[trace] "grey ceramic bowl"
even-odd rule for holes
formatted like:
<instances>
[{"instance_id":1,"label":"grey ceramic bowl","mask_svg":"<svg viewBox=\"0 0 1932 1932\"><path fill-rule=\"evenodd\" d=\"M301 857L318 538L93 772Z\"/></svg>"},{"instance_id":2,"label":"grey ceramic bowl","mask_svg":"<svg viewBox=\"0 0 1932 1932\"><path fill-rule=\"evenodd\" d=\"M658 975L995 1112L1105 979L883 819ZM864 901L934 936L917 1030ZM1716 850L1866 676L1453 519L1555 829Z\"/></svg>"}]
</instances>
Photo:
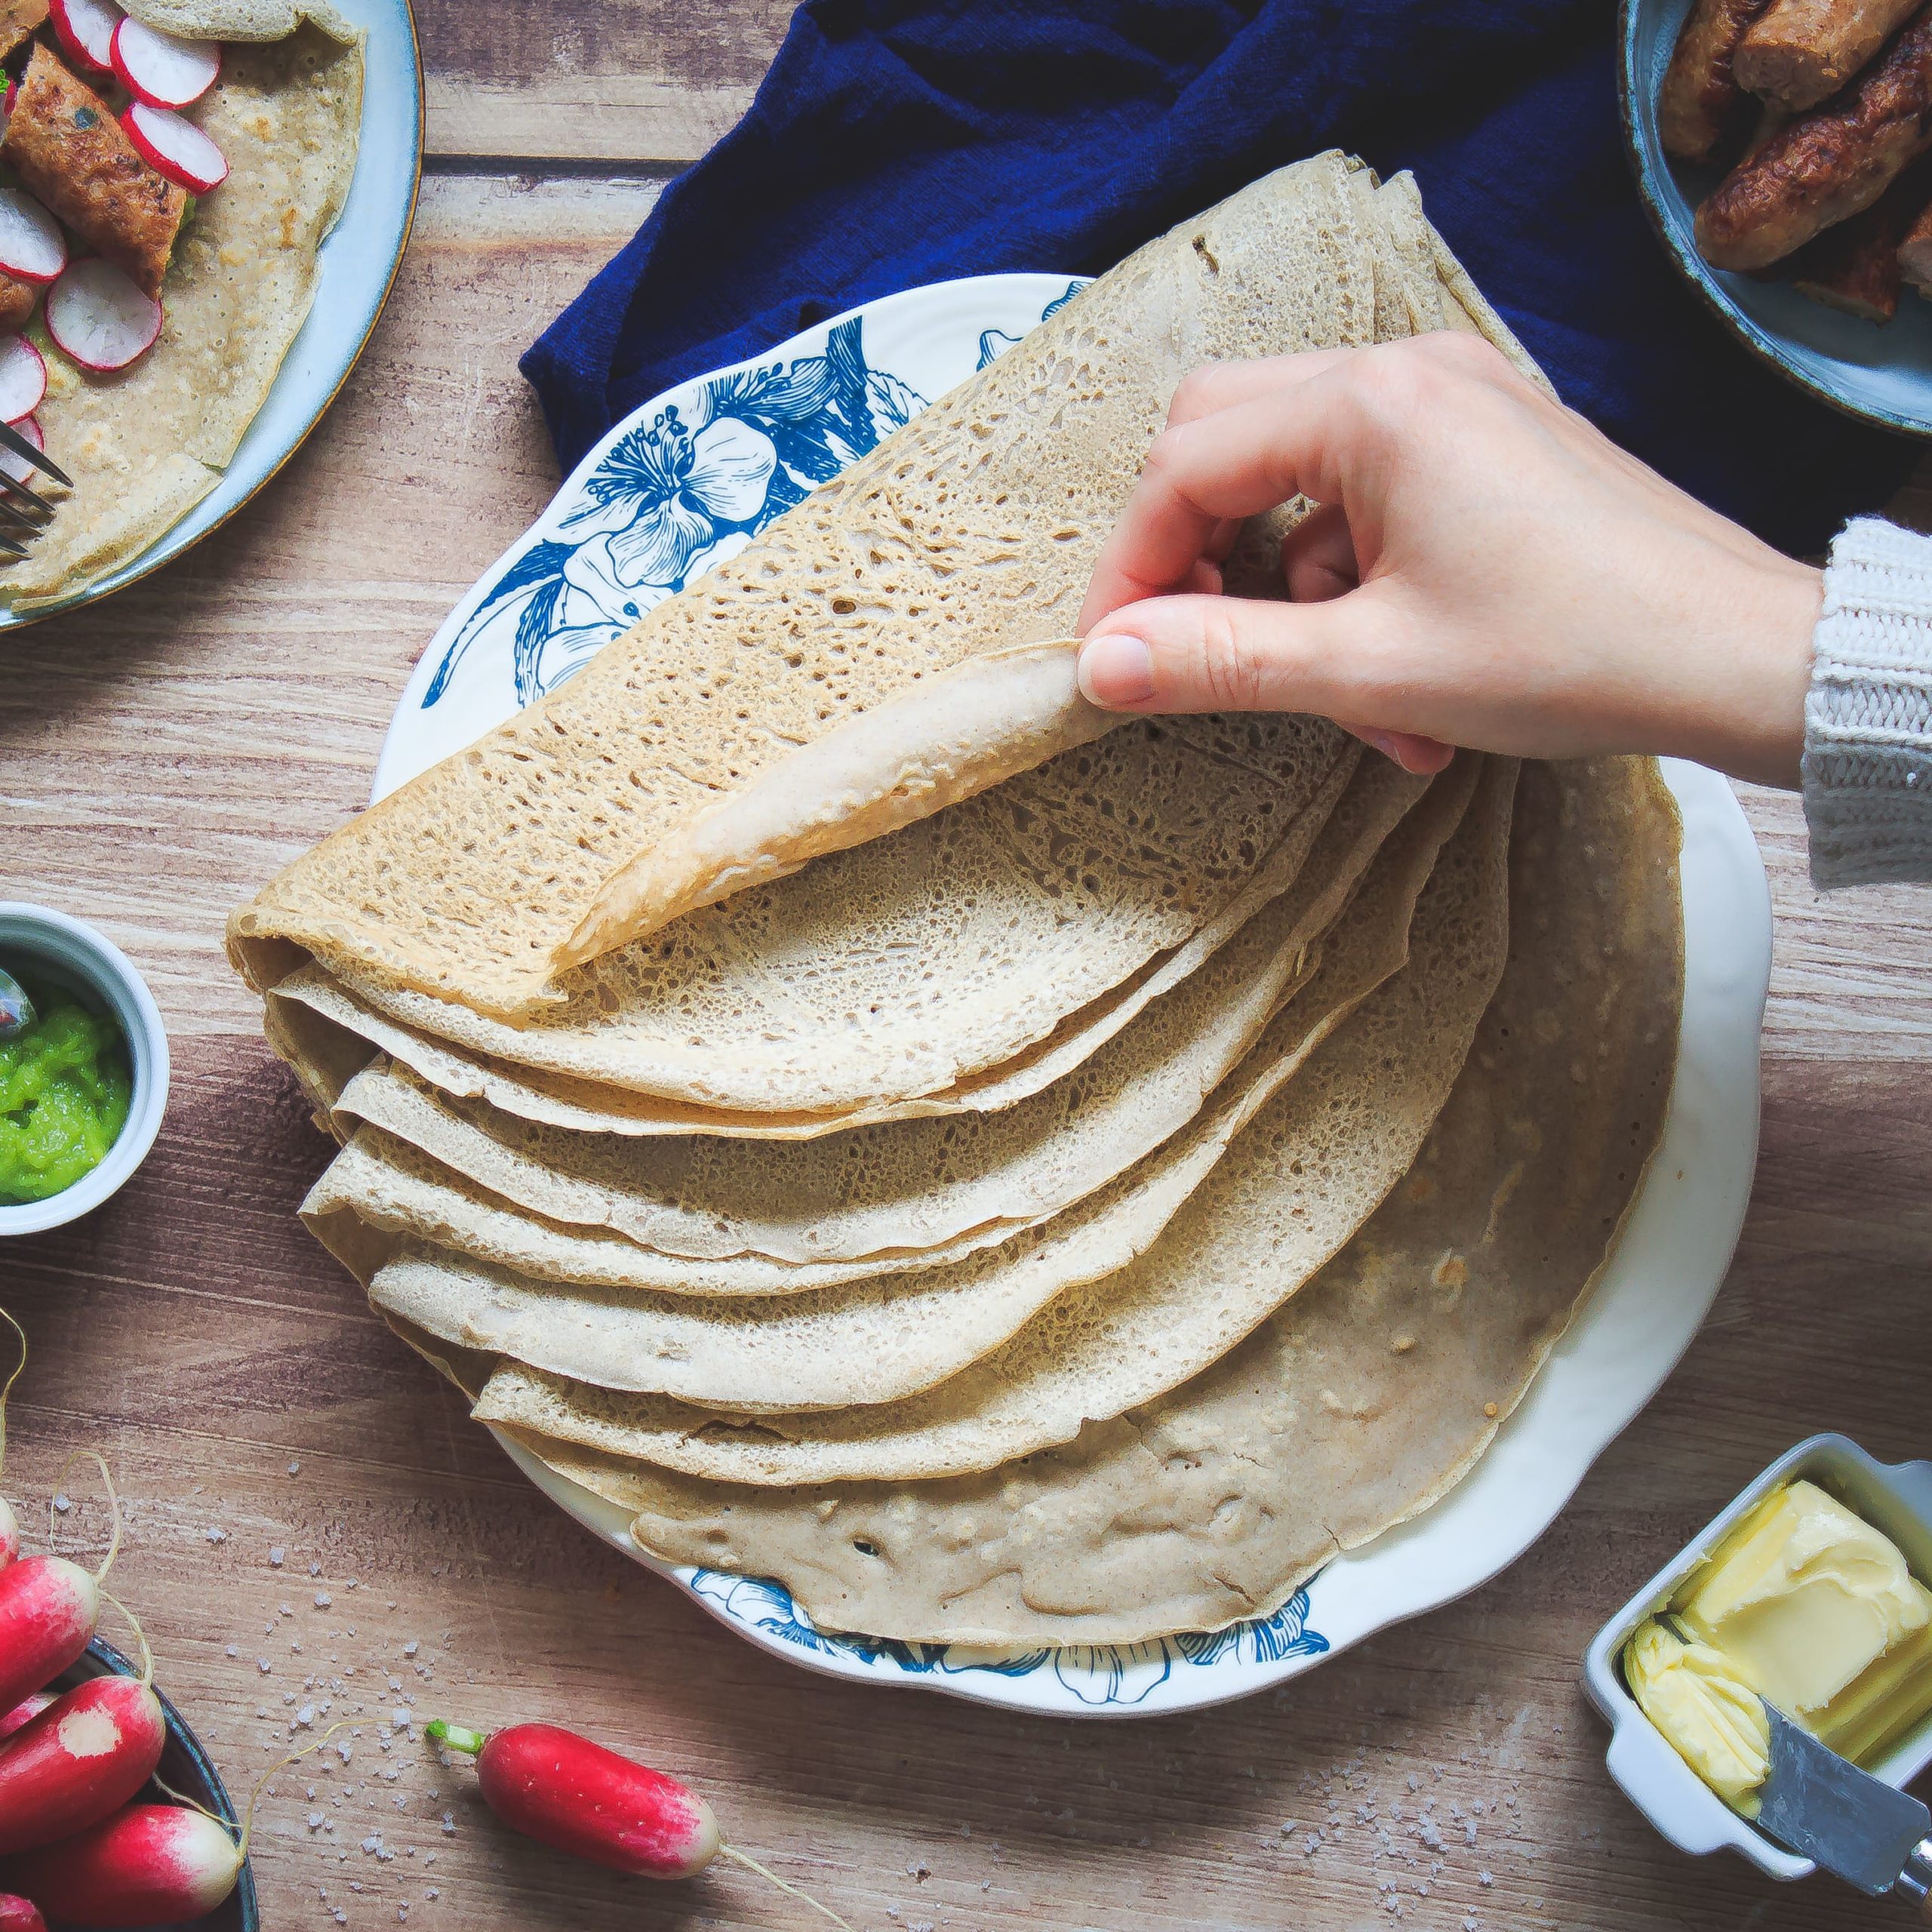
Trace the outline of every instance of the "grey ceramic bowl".
<instances>
[{"instance_id":1,"label":"grey ceramic bowl","mask_svg":"<svg viewBox=\"0 0 1932 1932\"><path fill-rule=\"evenodd\" d=\"M1860 419L1919 437L1932 436L1932 302L1908 292L1894 321L1880 327L1814 303L1786 285L1712 269L1698 255L1691 235L1695 207L1720 176L1715 169L1675 162L1664 154L1655 121L1657 94L1690 0L1620 0L1619 85L1626 146L1644 206L1673 263L1724 326L1752 354L1826 403Z\"/></svg>"},{"instance_id":2,"label":"grey ceramic bowl","mask_svg":"<svg viewBox=\"0 0 1932 1932\"><path fill-rule=\"evenodd\" d=\"M167 1725L167 1740L158 1773L171 1790L196 1801L228 1824L239 1829L240 1819L219 1772L176 1706L156 1689ZM235 1890L217 1910L192 1922L198 1932L259 1932L260 1921L251 1866L245 1860ZM137 1675L137 1666L112 1646L96 1638L81 1660L57 1681L54 1687L65 1690L89 1678L110 1675ZM150 1790L141 1801L164 1801L162 1794Z\"/></svg>"},{"instance_id":3,"label":"grey ceramic bowl","mask_svg":"<svg viewBox=\"0 0 1932 1932\"><path fill-rule=\"evenodd\" d=\"M133 1086L130 1112L121 1134L100 1163L71 1186L42 1201L0 1206L0 1237L35 1232L70 1223L108 1198L131 1177L153 1145L165 1112L170 1080L170 1058L165 1030L151 992L126 956L92 927L51 909L20 902L0 901L0 964L12 972L39 974L68 987L81 1001L115 1017L126 1041Z\"/></svg>"}]
</instances>

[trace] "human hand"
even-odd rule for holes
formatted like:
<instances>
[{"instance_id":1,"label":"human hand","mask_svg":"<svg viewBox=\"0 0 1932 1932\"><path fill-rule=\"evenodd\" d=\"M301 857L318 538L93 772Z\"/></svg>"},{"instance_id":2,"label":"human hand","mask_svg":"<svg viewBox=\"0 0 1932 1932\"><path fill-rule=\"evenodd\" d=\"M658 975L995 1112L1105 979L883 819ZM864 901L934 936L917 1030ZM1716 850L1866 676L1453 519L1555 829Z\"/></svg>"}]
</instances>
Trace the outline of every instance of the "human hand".
<instances>
[{"instance_id":1,"label":"human hand","mask_svg":"<svg viewBox=\"0 0 1932 1932\"><path fill-rule=\"evenodd\" d=\"M1681 755L1766 783L1796 783L1821 573L1786 558L1670 485L1534 386L1480 337L1442 332L1375 347L1208 366L1185 380L1120 522L1100 552L1081 617L1081 687L1095 704L1137 712L1292 709L1333 717L1414 771L1440 769L1454 746L1543 758L1641 752ZM1281 544L1288 603L1220 595L1220 569L1242 521L1303 494L1319 506Z\"/></svg>"}]
</instances>

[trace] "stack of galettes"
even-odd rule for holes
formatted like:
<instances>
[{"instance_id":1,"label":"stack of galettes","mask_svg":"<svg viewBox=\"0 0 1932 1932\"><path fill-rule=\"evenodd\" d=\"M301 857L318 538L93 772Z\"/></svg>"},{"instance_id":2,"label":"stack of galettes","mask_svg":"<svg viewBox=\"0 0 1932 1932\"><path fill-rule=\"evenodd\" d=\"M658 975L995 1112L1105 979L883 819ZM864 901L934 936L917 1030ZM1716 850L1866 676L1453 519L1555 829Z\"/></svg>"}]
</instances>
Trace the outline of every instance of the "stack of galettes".
<instances>
[{"instance_id":1,"label":"stack of galettes","mask_svg":"<svg viewBox=\"0 0 1932 1932\"><path fill-rule=\"evenodd\" d=\"M666 1558L780 1580L822 1626L892 1638L1018 1644L1127 1641L1264 1614L1324 1561L1428 1505L1480 1455L1601 1269L1662 1128L1675 1060L1682 970L1675 812L1647 762L1531 765L1464 755L1433 782L1405 775L1322 720L1280 716L1118 721L1075 695L1067 638L1096 556L1184 372L1201 362L1462 328L1521 355L1423 217L1415 189L1331 154L1281 171L1143 249L598 657L579 678L303 856L234 918L232 953L267 1002L267 1029L343 1145L303 1211L392 1324L546 1462L633 1512L638 1540ZM1288 507L1247 533L1230 579L1266 595Z\"/></svg>"}]
</instances>

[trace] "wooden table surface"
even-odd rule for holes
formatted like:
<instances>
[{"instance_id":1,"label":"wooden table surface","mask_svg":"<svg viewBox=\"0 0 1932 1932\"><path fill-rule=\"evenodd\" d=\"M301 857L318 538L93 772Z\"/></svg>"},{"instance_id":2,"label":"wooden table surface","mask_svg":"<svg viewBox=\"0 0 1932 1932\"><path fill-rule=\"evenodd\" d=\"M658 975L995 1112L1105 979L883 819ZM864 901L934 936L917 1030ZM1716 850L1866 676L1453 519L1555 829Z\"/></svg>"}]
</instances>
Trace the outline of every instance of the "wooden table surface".
<instances>
[{"instance_id":1,"label":"wooden table surface","mask_svg":"<svg viewBox=\"0 0 1932 1932\"><path fill-rule=\"evenodd\" d=\"M733 1837L871 1932L1011 1927L1041 1932L1265 1927L1851 1927L1869 1909L1826 1881L1780 1888L1731 1858L1690 1860L1665 1847L1606 1779L1601 1732L1577 1687L1580 1651L1600 1618L1772 1455L1815 1428L1844 1427L1885 1458L1927 1453L1932 1367L1932 894L1812 894L1792 800L1746 796L1772 874L1778 917L1758 1186L1731 1278L1688 1358L1524 1561L1463 1603L1385 1634L1278 1693L1201 1715L1108 1724L1038 1719L817 1678L756 1651L587 1536L531 1490L295 1222L295 1205L328 1154L219 949L229 907L365 801L382 732L409 667L448 608L551 495L557 473L515 356L641 220L662 183L739 113L783 29L783 0L553 0L506 34L502 15L457 0L420 0L432 150L414 238L386 317L321 429L257 503L177 564L106 604L0 641L0 896L48 902L100 924L149 977L174 1037L174 1094L159 1145L132 1185L84 1223L0 1252L0 1294L28 1327L34 1354L13 1408L6 1493L41 1510L72 1449L98 1447L113 1465L128 1517L115 1587L143 1617L168 1689L242 1790L297 1739L347 1715L365 1727L273 1781L258 1823L254 1863L271 1928L804 1927L811 1915L736 1869L658 1889L571 1865L490 1828L467 1776L442 1770L395 1716L574 1721L708 1791ZM97 1547L103 1519L77 1472L63 1542Z\"/></svg>"}]
</instances>

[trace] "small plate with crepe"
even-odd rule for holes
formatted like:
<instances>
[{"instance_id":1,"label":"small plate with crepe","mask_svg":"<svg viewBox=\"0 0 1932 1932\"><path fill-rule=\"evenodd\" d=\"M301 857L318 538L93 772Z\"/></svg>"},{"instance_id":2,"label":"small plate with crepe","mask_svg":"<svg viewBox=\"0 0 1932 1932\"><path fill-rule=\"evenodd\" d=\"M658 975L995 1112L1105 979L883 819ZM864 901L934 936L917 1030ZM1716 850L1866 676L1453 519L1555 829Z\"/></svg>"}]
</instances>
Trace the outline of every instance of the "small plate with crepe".
<instances>
[{"instance_id":1,"label":"small plate with crepe","mask_svg":"<svg viewBox=\"0 0 1932 1932\"><path fill-rule=\"evenodd\" d=\"M1479 1583L1527 1549L1687 1346L1723 1275L1749 1192L1770 919L1762 866L1729 786L1697 768L1630 760L1557 767L1466 756L1433 783L1410 778L1317 718L1118 720L1078 699L1067 638L1092 562L1180 376L1197 361L1451 330L1484 335L1541 380L1423 217L1415 186L1329 154L1279 171L1085 288L1060 275L989 277L888 297L657 398L617 429L445 626L398 707L370 811L264 888L230 923L230 956L266 1000L267 1031L342 1147L303 1211L400 1335L464 1389L513 1458L567 1508L764 1648L829 1673L1072 1715L1153 1713L1244 1696ZM1260 520L1229 563L1231 585L1268 595L1281 518Z\"/></svg>"},{"instance_id":2,"label":"small plate with crepe","mask_svg":"<svg viewBox=\"0 0 1932 1932\"><path fill-rule=\"evenodd\" d=\"M129 11L156 28L222 42L223 66L211 91L187 112L220 142L230 171L181 226L160 291L160 337L140 359L109 374L90 374L54 347L38 315L25 326L48 364L49 389L36 414L48 453L74 479L26 556L0 569L0 629L79 607L142 578L180 554L247 503L300 446L346 380L383 309L408 235L420 176L423 123L421 66L408 0L133 0ZM110 100L118 97L112 77L92 77Z\"/></svg>"}]
</instances>

